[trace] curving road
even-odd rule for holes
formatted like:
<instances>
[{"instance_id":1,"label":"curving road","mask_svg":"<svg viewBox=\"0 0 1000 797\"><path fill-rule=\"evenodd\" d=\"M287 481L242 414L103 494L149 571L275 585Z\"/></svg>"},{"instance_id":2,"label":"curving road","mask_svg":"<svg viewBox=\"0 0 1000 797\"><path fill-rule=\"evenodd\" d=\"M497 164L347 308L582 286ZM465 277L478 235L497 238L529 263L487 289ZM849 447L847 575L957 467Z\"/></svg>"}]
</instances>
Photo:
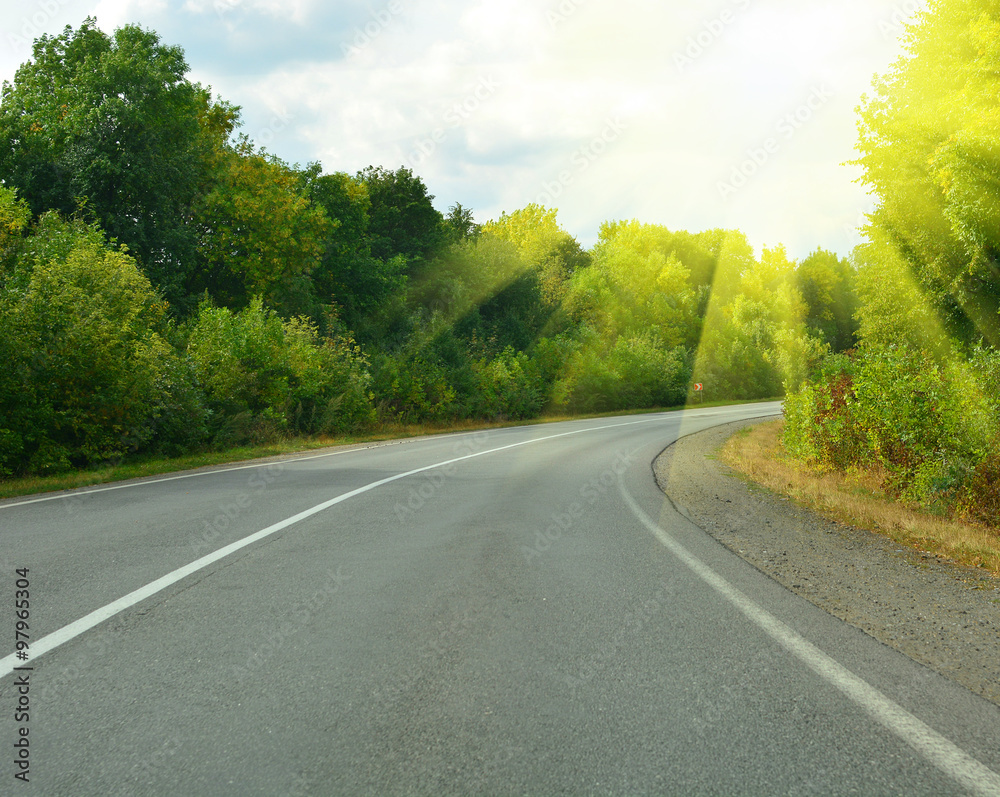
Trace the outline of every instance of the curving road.
<instances>
[{"instance_id":1,"label":"curving road","mask_svg":"<svg viewBox=\"0 0 1000 797\"><path fill-rule=\"evenodd\" d=\"M336 451L0 503L0 623L4 651L14 651L16 568L29 568L29 659L0 659L0 794L44 795L623 794L1000 794L1000 709L792 595L726 550L673 510L653 482L650 461L677 436L738 419L780 413L780 405L767 404L583 421L437 437Z\"/></svg>"}]
</instances>

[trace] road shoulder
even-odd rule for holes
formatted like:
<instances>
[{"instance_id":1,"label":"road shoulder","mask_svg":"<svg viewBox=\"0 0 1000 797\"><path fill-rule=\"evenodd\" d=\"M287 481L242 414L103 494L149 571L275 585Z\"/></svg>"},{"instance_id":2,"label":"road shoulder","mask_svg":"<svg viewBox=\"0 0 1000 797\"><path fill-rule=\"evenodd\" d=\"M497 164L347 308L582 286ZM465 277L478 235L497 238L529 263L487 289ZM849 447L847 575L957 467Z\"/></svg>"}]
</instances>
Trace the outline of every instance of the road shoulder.
<instances>
[{"instance_id":1,"label":"road shoulder","mask_svg":"<svg viewBox=\"0 0 1000 797\"><path fill-rule=\"evenodd\" d=\"M740 421L681 438L654 461L653 470L660 488L680 510L715 539L785 587L877 639L1000 705L1000 581L972 568L956 566L903 547L882 535L828 520L765 489L740 480L732 469L713 457L715 452L739 429L760 421Z\"/></svg>"}]
</instances>

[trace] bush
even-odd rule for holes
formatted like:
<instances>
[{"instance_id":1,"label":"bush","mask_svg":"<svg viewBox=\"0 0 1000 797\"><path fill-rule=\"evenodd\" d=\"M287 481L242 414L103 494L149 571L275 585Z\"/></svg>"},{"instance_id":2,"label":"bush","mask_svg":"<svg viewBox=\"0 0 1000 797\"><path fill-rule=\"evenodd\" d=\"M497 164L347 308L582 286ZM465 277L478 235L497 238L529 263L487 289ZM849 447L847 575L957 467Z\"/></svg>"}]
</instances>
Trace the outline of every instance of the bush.
<instances>
[{"instance_id":1,"label":"bush","mask_svg":"<svg viewBox=\"0 0 1000 797\"><path fill-rule=\"evenodd\" d=\"M216 445L262 444L289 432L310 434L350 431L365 428L374 422L374 410L369 389L371 379L363 353L349 338L320 339L315 323L299 318L284 322L256 297L248 307L238 313L203 302L190 331L187 350L213 416L212 431Z\"/></svg>"},{"instance_id":2,"label":"bush","mask_svg":"<svg viewBox=\"0 0 1000 797\"><path fill-rule=\"evenodd\" d=\"M404 423L439 422L456 419L462 415L455 388L449 382L447 370L440 362L427 354L402 352L395 354L380 354L373 358L373 392L376 397L380 417L387 421Z\"/></svg>"},{"instance_id":3,"label":"bush","mask_svg":"<svg viewBox=\"0 0 1000 797\"><path fill-rule=\"evenodd\" d=\"M854 467L880 467L889 473L897 493L913 501L953 503L964 495L969 502L988 505L992 455L998 441L996 396L983 389L996 374L991 369L997 358L981 354L978 371L961 362L940 364L929 354L902 347L865 347L852 358L837 356L828 358L810 381L786 400L785 444L790 453L799 458L842 470Z\"/></svg>"},{"instance_id":4,"label":"bush","mask_svg":"<svg viewBox=\"0 0 1000 797\"><path fill-rule=\"evenodd\" d=\"M51 472L98 463L148 448L157 432L158 423L170 406L171 373L176 367L175 353L162 337L166 306L128 253L108 247L99 229L47 214L21 248L0 294L0 352L5 364L0 382L0 407L4 424L0 434L0 473Z\"/></svg>"},{"instance_id":5,"label":"bush","mask_svg":"<svg viewBox=\"0 0 1000 797\"><path fill-rule=\"evenodd\" d=\"M473 365L476 378L475 391L471 404L472 415L492 420L524 419L533 417L539 413L544 404L544 393L542 389L540 375L535 365L527 355L508 346L496 357L488 361L484 359Z\"/></svg>"},{"instance_id":6,"label":"bush","mask_svg":"<svg viewBox=\"0 0 1000 797\"><path fill-rule=\"evenodd\" d=\"M568 365L566 375L557 382L554 393L557 406L571 412L598 412L684 405L691 374L688 353L681 347L670 349L664 348L654 335L621 336L605 351L595 336L587 340Z\"/></svg>"}]
</instances>

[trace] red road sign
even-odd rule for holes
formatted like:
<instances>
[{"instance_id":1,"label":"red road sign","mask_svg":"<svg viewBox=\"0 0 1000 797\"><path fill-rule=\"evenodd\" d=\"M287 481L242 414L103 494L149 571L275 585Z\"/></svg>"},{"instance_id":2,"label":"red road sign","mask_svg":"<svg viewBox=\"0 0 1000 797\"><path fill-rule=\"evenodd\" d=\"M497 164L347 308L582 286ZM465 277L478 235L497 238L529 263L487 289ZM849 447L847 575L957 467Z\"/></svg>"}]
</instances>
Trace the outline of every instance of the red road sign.
<instances>
[{"instance_id":1,"label":"red road sign","mask_svg":"<svg viewBox=\"0 0 1000 797\"><path fill-rule=\"evenodd\" d=\"M701 383L695 383L694 388L695 391L702 391L703 389L703 384Z\"/></svg>"}]
</instances>

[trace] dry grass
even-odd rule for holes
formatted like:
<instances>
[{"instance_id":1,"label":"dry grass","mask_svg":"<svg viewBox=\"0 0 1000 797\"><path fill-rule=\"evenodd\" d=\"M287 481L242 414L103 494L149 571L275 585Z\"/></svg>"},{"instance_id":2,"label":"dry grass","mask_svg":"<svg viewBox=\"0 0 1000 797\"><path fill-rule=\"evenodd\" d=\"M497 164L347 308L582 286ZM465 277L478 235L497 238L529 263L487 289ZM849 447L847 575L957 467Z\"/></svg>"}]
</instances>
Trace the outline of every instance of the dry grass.
<instances>
[{"instance_id":1,"label":"dry grass","mask_svg":"<svg viewBox=\"0 0 1000 797\"><path fill-rule=\"evenodd\" d=\"M846 474L815 469L793 460L786 454L782 441L783 421L774 421L744 429L728 441L719 452L720 459L751 480L777 493L788 496L800 504L841 522L883 533L898 543L968 566L984 568L1000 576L1000 529L947 517L940 517L894 500L883 490L884 478L877 472L863 471Z\"/></svg>"}]
</instances>

